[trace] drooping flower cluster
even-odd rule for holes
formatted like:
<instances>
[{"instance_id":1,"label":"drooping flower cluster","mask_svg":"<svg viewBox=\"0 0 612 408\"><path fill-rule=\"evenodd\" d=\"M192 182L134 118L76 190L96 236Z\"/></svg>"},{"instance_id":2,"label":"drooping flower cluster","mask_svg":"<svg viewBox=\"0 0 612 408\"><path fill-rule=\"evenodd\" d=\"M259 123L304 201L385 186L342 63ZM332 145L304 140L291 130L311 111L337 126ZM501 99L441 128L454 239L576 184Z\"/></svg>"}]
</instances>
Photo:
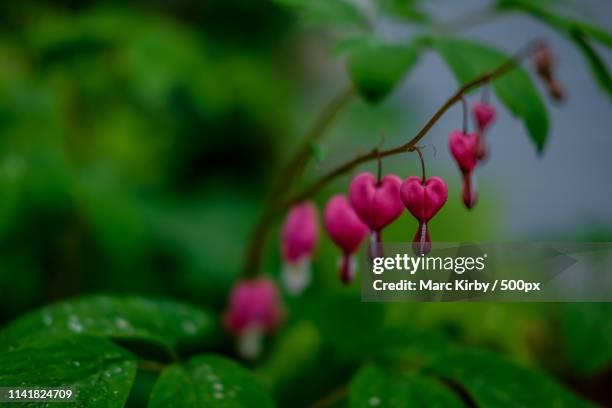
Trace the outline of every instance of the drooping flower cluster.
<instances>
[{"instance_id":1,"label":"drooping flower cluster","mask_svg":"<svg viewBox=\"0 0 612 408\"><path fill-rule=\"evenodd\" d=\"M464 123L464 131L454 130L450 133L449 140L449 149L461 172L463 188L462 191L462 200L466 208L471 209L476 205L477 199L475 170L477 166L487 158L488 154L488 148L486 142L486 137L487 131L496 117L496 112L494 108L484 101L473 105L472 111L477 130L476 134L467 132L467 123Z\"/></svg>"},{"instance_id":2,"label":"drooping flower cluster","mask_svg":"<svg viewBox=\"0 0 612 408\"><path fill-rule=\"evenodd\" d=\"M370 173L361 173L354 178L349 188L349 201L342 195L335 196L328 202L325 212L325 226L332 240L342 249L343 255L340 270L341 281L349 284L355 276L355 266L354 255L365 236L370 232L371 238L369 256L380 256L382 238L381 231L399 217L406 207L420 224L413 239L413 248L416 253L425 254L431 249L431 242L427 224L447 201L447 188L443 180L437 177L430 178L408 177L403 183L398 176L390 174L378 179Z\"/></svg>"},{"instance_id":3,"label":"drooping flower cluster","mask_svg":"<svg viewBox=\"0 0 612 408\"><path fill-rule=\"evenodd\" d=\"M412 247L415 254L426 255L432 248L429 224L448 200L448 189L443 179L435 176L426 178L424 158L419 148L414 147L421 159L422 175L407 177L404 181L395 174L381 175L380 162L378 176L365 171L354 177L348 189L348 195L336 194L330 198L324 209L323 224L330 238L341 250L339 273L342 282L348 284L354 279L356 272L355 254L368 234L370 238L369 257L381 256L382 231L401 216L405 209L418 221L418 227L412 238ZM225 327L236 337L240 354L245 357L252 358L258 355L263 336L276 328L282 320L281 298L272 279L260 278L240 281L232 290L229 307L225 316ZM294 295L302 292L310 282L310 263L319 238L319 225L317 209L312 201L295 203L290 209L283 225L281 235L281 251L283 260L282 281L288 292ZM449 143L450 151L460 169L463 180L462 200L467 208L473 208L477 199L474 182L474 171L487 154L484 137L496 115L494 108L484 102L473 105L472 111L477 132L473 133L455 130L450 133Z\"/></svg>"}]
</instances>

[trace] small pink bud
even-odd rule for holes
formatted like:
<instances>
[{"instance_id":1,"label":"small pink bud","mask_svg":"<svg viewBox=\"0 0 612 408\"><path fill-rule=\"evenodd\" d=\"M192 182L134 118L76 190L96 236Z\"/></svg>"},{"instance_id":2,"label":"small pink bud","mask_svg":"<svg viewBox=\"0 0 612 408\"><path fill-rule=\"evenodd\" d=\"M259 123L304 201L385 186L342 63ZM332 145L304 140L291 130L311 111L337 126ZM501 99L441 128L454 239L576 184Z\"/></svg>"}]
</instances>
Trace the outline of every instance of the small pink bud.
<instances>
[{"instance_id":1,"label":"small pink bud","mask_svg":"<svg viewBox=\"0 0 612 408\"><path fill-rule=\"evenodd\" d=\"M413 239L413 248L416 254L425 254L429 252L431 248L431 241L428 229L428 221L432 219L443 206L447 200L448 196L448 190L444 181L438 177L432 177L423 182L421 178L413 176L406 179L402 184L400 190L400 196L403 203L410 212L419 222L419 227Z\"/></svg>"},{"instance_id":2,"label":"small pink bud","mask_svg":"<svg viewBox=\"0 0 612 408\"><path fill-rule=\"evenodd\" d=\"M354 277L355 273L355 269L353 255L369 231L367 226L363 223L349 204L347 198L341 195L335 195L329 201L326 206L324 214L324 221L325 227L333 242L341 248L343 252L343 256L341 268L341 280L345 283L350 283Z\"/></svg>"},{"instance_id":3,"label":"small pink bud","mask_svg":"<svg viewBox=\"0 0 612 408\"><path fill-rule=\"evenodd\" d=\"M478 128L480 132L484 132L494 120L496 116L496 112L494 108L490 105L482 103L477 103L473 105L473 112L476 123Z\"/></svg>"},{"instance_id":4,"label":"small pink bud","mask_svg":"<svg viewBox=\"0 0 612 408\"><path fill-rule=\"evenodd\" d=\"M224 317L226 329L236 336L238 341L238 351L244 358L254 358L259 354L263 335L275 329L282 323L282 307L276 284L270 279L264 278L249 280L242 280L235 285L230 294L228 309Z\"/></svg>"},{"instance_id":5,"label":"small pink bud","mask_svg":"<svg viewBox=\"0 0 612 408\"><path fill-rule=\"evenodd\" d=\"M469 209L473 208L477 200L475 184L475 178L473 174L475 168L478 163L479 149L479 138L475 133L467 134L455 130L450 133L449 144L450 150L462 173L463 183L463 189L462 198L465 206ZM482 152L482 145L479 150Z\"/></svg>"},{"instance_id":6,"label":"small pink bud","mask_svg":"<svg viewBox=\"0 0 612 408\"><path fill-rule=\"evenodd\" d=\"M317 210L312 202L305 202L294 205L290 210L285 221L282 231L281 249L284 262L283 271L282 275L285 286L290 293L296 294L301 292L310 283L310 261L318 240L318 219Z\"/></svg>"}]
</instances>

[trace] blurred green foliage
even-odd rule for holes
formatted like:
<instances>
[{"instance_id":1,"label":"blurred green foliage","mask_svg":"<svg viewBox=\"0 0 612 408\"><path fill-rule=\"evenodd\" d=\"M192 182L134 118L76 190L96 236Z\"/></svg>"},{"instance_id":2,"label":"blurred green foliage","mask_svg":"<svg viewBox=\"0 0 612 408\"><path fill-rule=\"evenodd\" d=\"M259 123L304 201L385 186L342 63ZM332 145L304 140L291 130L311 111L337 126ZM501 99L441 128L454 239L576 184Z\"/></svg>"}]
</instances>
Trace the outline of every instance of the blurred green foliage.
<instances>
[{"instance_id":1,"label":"blurred green foliage","mask_svg":"<svg viewBox=\"0 0 612 408\"><path fill-rule=\"evenodd\" d=\"M237 277L244 246L268 185L305 126L316 114L323 96L309 88L340 88L333 80L312 86L317 74L291 64L309 51L295 25L304 16L308 24L331 24L349 31L333 48L348 55L349 73L365 99L387 100L374 107L357 100L331 130L331 141L311 146L317 160L307 171L336 162L348 137L354 149L371 149L382 126L388 134L387 146L403 138L405 124L415 115L396 103L391 92L418 59L413 44L386 44L370 34L371 22L348 1L247 0L120 2L27 0L0 4L0 322L2 326L27 310L79 294L98 292L137 292L153 298L102 295L73 299L34 311L2 329L0 343L16 353L0 356L0 379L14 379L11 367L23 368L21 360L35 347L56 352L45 364L56 365L60 373L73 373L57 341L74 344L86 364L105 352L122 359L127 373L117 377L119 397L107 396L111 404L128 400L128 406L145 406L152 391L157 405L166 407L186 378L202 378L205 364L218 367L225 381L247 389L236 404L256 398L268 404L268 397L256 382L263 384L280 406L304 406L343 386L353 406L381 404L372 392L399 400L462 404L444 381L460 382L482 406L500 406L500 399L518 398L516 388L529 379L538 401L572 405L575 397L555 384L563 383L601 401L611 401L604 391L611 355L609 308L600 305L566 308L555 305L483 304L360 304L357 286L342 288L335 273L338 251L327 238L321 240L314 263L314 283L300 299L286 298L287 324L267 342L264 355L247 371L222 357L198 356L185 365L172 365L157 384L158 373L139 369L131 389L136 358L165 360L211 351L235 358L231 342L219 325L229 288ZM478 205L478 222L453 199L430 226L437 241L501 240L498 224L502 203L493 199L499 192L485 185L482 194L491 198ZM431 20L420 1L374 0L380 15L425 28ZM500 1L500 10L526 8L529 14L606 43L607 34L591 27L552 18L522 1ZM507 96L508 83L498 82L509 108L528 122L534 108L538 119L546 118L537 95L526 105ZM406 214L384 232L386 241L407 241L416 227L416 221ZM493 49L487 57L478 45L472 51L485 61L457 75L462 82L501 59ZM417 163L398 156L385 162L385 169L403 174L417 170ZM272 240L264 270L275 277L280 270L278 240ZM330 192L346 191L349 174L328 186L315 200L321 209ZM586 54L601 84L609 84L609 74L597 55ZM535 123L534 140L542 145L547 126ZM98 361L90 370L102 376L109 364ZM525 73L517 71L519 85L532 89ZM558 381L534 373L532 369L547 369ZM468 354L465 345L495 352ZM458 183L451 183L449 195L459 198ZM460 56L449 56L450 66L461 66ZM188 304L159 300L158 295L180 299ZM456 363L445 365L439 359L450 354ZM510 395L492 395L495 388L513 391ZM447 53L459 50L455 39ZM215 397L205 389L199 390L209 399ZM480 369L493 374L482 379ZM38 381L51 376L42 371Z\"/></svg>"}]
</instances>

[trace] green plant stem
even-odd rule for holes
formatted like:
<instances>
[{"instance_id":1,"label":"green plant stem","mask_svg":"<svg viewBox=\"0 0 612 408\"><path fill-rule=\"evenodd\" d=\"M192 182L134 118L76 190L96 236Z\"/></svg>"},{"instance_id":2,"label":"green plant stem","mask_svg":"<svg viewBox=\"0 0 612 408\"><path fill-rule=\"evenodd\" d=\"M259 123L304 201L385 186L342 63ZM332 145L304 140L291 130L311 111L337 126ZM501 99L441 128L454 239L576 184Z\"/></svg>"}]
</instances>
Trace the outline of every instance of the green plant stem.
<instances>
[{"instance_id":1,"label":"green plant stem","mask_svg":"<svg viewBox=\"0 0 612 408\"><path fill-rule=\"evenodd\" d=\"M263 211L256 222L247 249L242 272L242 277L249 277L257 274L263 253L268 241L271 225L275 218L276 210L280 201L295 179L299 177L312 155L312 145L322 138L328 128L336 117L351 100L355 93L353 86L349 84L337 94L326 106L306 133L292 158L279 172L280 176L277 183L272 188L266 198Z\"/></svg>"}]
</instances>

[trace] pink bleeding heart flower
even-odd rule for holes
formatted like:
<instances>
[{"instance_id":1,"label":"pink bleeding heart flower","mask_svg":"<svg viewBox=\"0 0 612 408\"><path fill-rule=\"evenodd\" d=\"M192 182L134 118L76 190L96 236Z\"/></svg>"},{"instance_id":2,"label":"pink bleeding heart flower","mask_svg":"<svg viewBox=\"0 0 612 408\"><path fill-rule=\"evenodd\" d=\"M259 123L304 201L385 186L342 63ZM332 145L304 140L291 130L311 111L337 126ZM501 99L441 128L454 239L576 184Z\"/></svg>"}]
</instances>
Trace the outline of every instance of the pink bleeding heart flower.
<instances>
[{"instance_id":1,"label":"pink bleeding heart flower","mask_svg":"<svg viewBox=\"0 0 612 408\"><path fill-rule=\"evenodd\" d=\"M478 163L478 151L479 139L476 133L465 134L462 132L455 130L450 133L449 142L449 148L462 173L463 183L463 189L462 198L465 206L469 209L473 208L476 203L477 199L475 188L475 182L473 173Z\"/></svg>"},{"instance_id":2,"label":"pink bleeding heart flower","mask_svg":"<svg viewBox=\"0 0 612 408\"><path fill-rule=\"evenodd\" d=\"M250 280L242 280L234 286L230 294L229 305L224 317L225 328L237 337L238 351L244 358L256 358L260 353L263 335L274 330L281 324L283 315L280 297L275 282L267 278L259 278Z\"/></svg>"},{"instance_id":3,"label":"pink bleeding heart flower","mask_svg":"<svg viewBox=\"0 0 612 408\"><path fill-rule=\"evenodd\" d=\"M325 227L333 242L341 248L343 252L343 256L340 271L341 280L346 284L350 283L354 277L356 266L355 268L354 254L365 237L369 232L368 228L360 219L345 197L341 195L335 195L329 201L326 206L324 214L324 221Z\"/></svg>"},{"instance_id":4,"label":"pink bleeding heart flower","mask_svg":"<svg viewBox=\"0 0 612 408\"><path fill-rule=\"evenodd\" d=\"M388 175L382 178L379 183L373 174L365 172L356 176L351 183L349 190L349 200L351 205L359 217L372 231L371 250L381 241L381 232L383 228L391 223L400 216L404 209L399 195L399 191L401 184L401 179L395 175Z\"/></svg>"},{"instance_id":5,"label":"pink bleeding heart flower","mask_svg":"<svg viewBox=\"0 0 612 408\"><path fill-rule=\"evenodd\" d=\"M419 222L419 226L413 240L413 249L416 254L427 254L431 249L431 241L428 228L428 223L444 205L448 197L448 189L443 179L436 177L431 177L424 182L421 178L415 176L411 176L402 183L400 190L400 196L403 203L409 211Z\"/></svg>"},{"instance_id":6,"label":"pink bleeding heart flower","mask_svg":"<svg viewBox=\"0 0 612 408\"><path fill-rule=\"evenodd\" d=\"M309 283L311 278L310 263L312 255L318 241L319 234L317 209L312 202L304 202L295 205L290 209L282 229L281 244L281 249L284 262L282 275L284 285L290 293L295 294L301 293Z\"/></svg>"},{"instance_id":7,"label":"pink bleeding heart flower","mask_svg":"<svg viewBox=\"0 0 612 408\"><path fill-rule=\"evenodd\" d=\"M480 132L484 132L494 120L496 116L496 112L493 106L483 103L475 103L472 108L475 121Z\"/></svg>"}]
</instances>

